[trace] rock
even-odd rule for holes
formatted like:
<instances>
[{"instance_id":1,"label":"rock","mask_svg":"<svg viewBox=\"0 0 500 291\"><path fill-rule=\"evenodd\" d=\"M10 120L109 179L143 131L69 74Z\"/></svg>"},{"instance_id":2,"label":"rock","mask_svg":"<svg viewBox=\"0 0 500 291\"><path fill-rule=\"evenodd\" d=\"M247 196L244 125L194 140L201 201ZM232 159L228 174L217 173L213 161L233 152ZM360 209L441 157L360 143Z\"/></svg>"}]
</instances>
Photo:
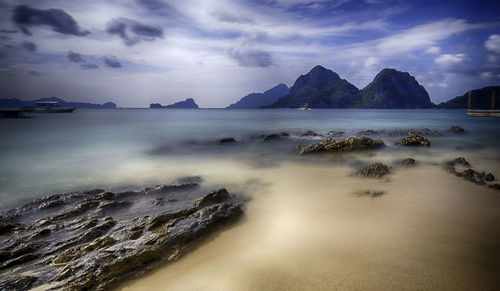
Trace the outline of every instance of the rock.
<instances>
[{"instance_id":1,"label":"rock","mask_svg":"<svg viewBox=\"0 0 500 291\"><path fill-rule=\"evenodd\" d=\"M327 135L333 136L337 137L342 136L346 133L343 131L335 131L331 130L333 131L328 131Z\"/></svg>"},{"instance_id":2,"label":"rock","mask_svg":"<svg viewBox=\"0 0 500 291\"><path fill-rule=\"evenodd\" d=\"M10 217L6 217L0 216L0 235L8 234L18 229L23 228L23 224L16 222Z\"/></svg>"},{"instance_id":3,"label":"rock","mask_svg":"<svg viewBox=\"0 0 500 291\"><path fill-rule=\"evenodd\" d=\"M11 290L15 291L20 290L29 290L34 282L39 278L32 276L17 276L15 277L8 277L0 280L0 285L1 289L7 291Z\"/></svg>"},{"instance_id":4,"label":"rock","mask_svg":"<svg viewBox=\"0 0 500 291\"><path fill-rule=\"evenodd\" d=\"M329 138L311 145L305 146L298 146L297 148L301 154L317 153L328 152L338 152L353 151L373 149L378 148L385 144L380 140L376 140L366 137L352 137L345 139L337 140Z\"/></svg>"},{"instance_id":5,"label":"rock","mask_svg":"<svg viewBox=\"0 0 500 291\"><path fill-rule=\"evenodd\" d=\"M415 165L416 162L415 159L414 159L410 157L407 158L402 161L402 163L409 166L414 165Z\"/></svg>"},{"instance_id":6,"label":"rock","mask_svg":"<svg viewBox=\"0 0 500 291\"><path fill-rule=\"evenodd\" d=\"M241 198L230 196L226 189L209 192L199 187L176 185L165 185L136 192L130 191L113 194L102 190L96 191L65 193L57 197L39 199L5 212L12 216L0 216L0 222L4 227L6 236L0 236L0 268L2 275L0 282L0 290L26 290L32 288L46 289L49 285L51 290L106 290L111 289L124 279L129 278L153 269L157 266L177 259L196 246L198 242L223 225L236 220L242 215ZM49 202L63 200L62 209L54 208L49 217L46 208L40 206ZM151 201L170 201L170 203L154 205ZM22 217L25 225L18 224L15 217ZM112 213L116 218L106 215L107 209L113 209ZM27 276L35 273L37 277ZM127 197L126 201L119 199Z\"/></svg>"},{"instance_id":7,"label":"rock","mask_svg":"<svg viewBox=\"0 0 500 291\"><path fill-rule=\"evenodd\" d=\"M232 137L227 137L225 138L221 138L217 140L217 144L225 144L230 143L234 143L237 141Z\"/></svg>"},{"instance_id":8,"label":"rock","mask_svg":"<svg viewBox=\"0 0 500 291\"><path fill-rule=\"evenodd\" d=\"M223 202L228 199L229 195L228 191L224 188L223 188L208 194L201 198L195 201L195 207L200 208Z\"/></svg>"},{"instance_id":9,"label":"rock","mask_svg":"<svg viewBox=\"0 0 500 291\"><path fill-rule=\"evenodd\" d=\"M309 130L305 132L300 134L299 136L304 137L315 137L324 136L316 133L316 132Z\"/></svg>"},{"instance_id":10,"label":"rock","mask_svg":"<svg viewBox=\"0 0 500 291\"><path fill-rule=\"evenodd\" d=\"M492 184L487 187L497 190L500 190L500 184L496 183L494 184Z\"/></svg>"},{"instance_id":11,"label":"rock","mask_svg":"<svg viewBox=\"0 0 500 291\"><path fill-rule=\"evenodd\" d=\"M453 126L449 128L449 131L453 133L465 133L465 131L462 127L458 126Z\"/></svg>"},{"instance_id":12,"label":"rock","mask_svg":"<svg viewBox=\"0 0 500 291\"><path fill-rule=\"evenodd\" d=\"M418 135L425 136L429 136L442 135L439 131L426 128L423 128L419 129L406 129L384 130L371 130L371 129L358 132L356 135L361 136L380 135L395 136Z\"/></svg>"},{"instance_id":13,"label":"rock","mask_svg":"<svg viewBox=\"0 0 500 291\"><path fill-rule=\"evenodd\" d=\"M488 173L485 178L485 180L490 182L495 180L495 178L493 174L489 173Z\"/></svg>"},{"instance_id":14,"label":"rock","mask_svg":"<svg viewBox=\"0 0 500 291\"><path fill-rule=\"evenodd\" d=\"M374 198L378 197L385 194L385 191L366 190L366 191L361 192L359 196L368 196Z\"/></svg>"},{"instance_id":15,"label":"rock","mask_svg":"<svg viewBox=\"0 0 500 291\"><path fill-rule=\"evenodd\" d=\"M454 166L456 164L461 164L461 165L466 167L470 167L470 163L464 158L462 157L458 157L460 158L457 158L452 161Z\"/></svg>"},{"instance_id":16,"label":"rock","mask_svg":"<svg viewBox=\"0 0 500 291\"><path fill-rule=\"evenodd\" d=\"M288 133L284 132L280 133L277 133L265 135L262 137L262 141L269 141L281 139L283 137L288 137L289 135Z\"/></svg>"},{"instance_id":17,"label":"rock","mask_svg":"<svg viewBox=\"0 0 500 291\"><path fill-rule=\"evenodd\" d=\"M410 136L403 138L400 139L395 142L396 145L407 146L430 146L430 141L423 137L418 135L412 135L414 136Z\"/></svg>"},{"instance_id":18,"label":"rock","mask_svg":"<svg viewBox=\"0 0 500 291\"><path fill-rule=\"evenodd\" d=\"M358 172L358 175L365 177L379 178L389 173L389 167L381 163L374 163L365 168Z\"/></svg>"}]
</instances>

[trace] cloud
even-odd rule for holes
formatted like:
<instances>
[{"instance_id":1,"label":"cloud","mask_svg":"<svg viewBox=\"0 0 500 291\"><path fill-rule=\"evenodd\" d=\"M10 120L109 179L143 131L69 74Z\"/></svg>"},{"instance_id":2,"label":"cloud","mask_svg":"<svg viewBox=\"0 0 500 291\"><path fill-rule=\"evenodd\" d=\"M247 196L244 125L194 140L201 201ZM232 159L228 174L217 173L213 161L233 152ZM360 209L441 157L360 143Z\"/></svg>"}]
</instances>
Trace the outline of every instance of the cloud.
<instances>
[{"instance_id":1,"label":"cloud","mask_svg":"<svg viewBox=\"0 0 500 291\"><path fill-rule=\"evenodd\" d=\"M487 51L487 58L488 62L493 63L497 63L500 59L500 35L494 34L492 35L490 35L490 36L485 43L485 48Z\"/></svg>"},{"instance_id":2,"label":"cloud","mask_svg":"<svg viewBox=\"0 0 500 291\"><path fill-rule=\"evenodd\" d=\"M84 63L83 65L82 63L80 67L83 69L88 70L98 69L99 68L98 65L90 63Z\"/></svg>"},{"instance_id":3,"label":"cloud","mask_svg":"<svg viewBox=\"0 0 500 291\"><path fill-rule=\"evenodd\" d=\"M273 64L271 55L268 52L256 50L243 50L232 48L227 51L228 56L237 61L240 66L247 67L268 67Z\"/></svg>"},{"instance_id":4,"label":"cloud","mask_svg":"<svg viewBox=\"0 0 500 291\"><path fill-rule=\"evenodd\" d=\"M7 34L11 34L16 33L19 31L15 30L1 29L0 28L0 33Z\"/></svg>"},{"instance_id":5,"label":"cloud","mask_svg":"<svg viewBox=\"0 0 500 291\"><path fill-rule=\"evenodd\" d=\"M371 56L366 59L364 63L364 67L365 69L369 69L379 64L379 60L375 57L373 57Z\"/></svg>"},{"instance_id":6,"label":"cloud","mask_svg":"<svg viewBox=\"0 0 500 291\"><path fill-rule=\"evenodd\" d=\"M86 60L78 53L71 51L69 51L67 55L67 59L71 62L77 63L80 64L80 68L83 69L88 70L97 69L99 68L98 65L91 63Z\"/></svg>"},{"instance_id":7,"label":"cloud","mask_svg":"<svg viewBox=\"0 0 500 291\"><path fill-rule=\"evenodd\" d=\"M425 51L427 54L437 54L441 53L441 48L436 46L433 46L429 48Z\"/></svg>"},{"instance_id":8,"label":"cloud","mask_svg":"<svg viewBox=\"0 0 500 291\"><path fill-rule=\"evenodd\" d=\"M86 62L80 54L70 51L69 51L67 55L68 60L71 62L79 63L83 63Z\"/></svg>"},{"instance_id":9,"label":"cloud","mask_svg":"<svg viewBox=\"0 0 500 291\"><path fill-rule=\"evenodd\" d=\"M474 75L478 73L472 65L465 54L443 54L435 59L435 63L436 63L444 70L442 71L458 74Z\"/></svg>"},{"instance_id":10,"label":"cloud","mask_svg":"<svg viewBox=\"0 0 500 291\"><path fill-rule=\"evenodd\" d=\"M219 21L224 22L242 24L253 24L254 22L255 21L250 18L245 16L239 16L226 12L221 11L217 11L212 13L212 16Z\"/></svg>"},{"instance_id":11,"label":"cloud","mask_svg":"<svg viewBox=\"0 0 500 291\"><path fill-rule=\"evenodd\" d=\"M118 19L114 19L107 24L106 32L110 34L117 35L122 38L124 42L127 46L131 46L136 44L142 41L152 41L156 38L163 38L163 30L159 27L144 24L130 19L124 18L120 18Z\"/></svg>"},{"instance_id":12,"label":"cloud","mask_svg":"<svg viewBox=\"0 0 500 291\"><path fill-rule=\"evenodd\" d=\"M117 57L111 56L104 56L102 59L103 63L107 66L111 68L121 68L122 66L122 64L115 58Z\"/></svg>"},{"instance_id":13,"label":"cloud","mask_svg":"<svg viewBox=\"0 0 500 291\"><path fill-rule=\"evenodd\" d=\"M22 43L23 48L27 50L27 51L31 51L32 52L37 50L37 47L35 43L27 41L26 41Z\"/></svg>"},{"instance_id":14,"label":"cloud","mask_svg":"<svg viewBox=\"0 0 500 291\"><path fill-rule=\"evenodd\" d=\"M47 26L51 27L53 31L63 34L78 36L87 36L90 32L81 29L76 21L67 13L61 9L51 9L43 10L34 8L24 5L19 5L14 8L14 12L12 20L16 24L21 28L22 32L31 36L31 32L26 28L29 26Z\"/></svg>"}]
</instances>

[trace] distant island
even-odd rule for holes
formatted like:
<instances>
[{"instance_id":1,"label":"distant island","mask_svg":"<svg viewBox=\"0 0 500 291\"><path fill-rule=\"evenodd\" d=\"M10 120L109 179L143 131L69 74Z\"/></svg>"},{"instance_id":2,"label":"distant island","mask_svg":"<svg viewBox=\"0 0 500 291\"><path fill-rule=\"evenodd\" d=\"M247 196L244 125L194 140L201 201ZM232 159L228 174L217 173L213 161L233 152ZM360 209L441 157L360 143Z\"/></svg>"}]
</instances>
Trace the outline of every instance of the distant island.
<instances>
[{"instance_id":1,"label":"distant island","mask_svg":"<svg viewBox=\"0 0 500 291\"><path fill-rule=\"evenodd\" d=\"M262 93L252 93L242 98L238 101L225 108L229 109L255 109L271 104L275 102L280 98L288 94L289 93L289 89L287 85L281 83L276 86Z\"/></svg>"},{"instance_id":2,"label":"distant island","mask_svg":"<svg viewBox=\"0 0 500 291\"><path fill-rule=\"evenodd\" d=\"M289 108L309 107L310 108L368 108L391 109L428 108L435 107L424 87L417 82L415 78L408 73L387 68L378 73L372 82L365 87L364 89L360 90L345 79L341 79L337 73L318 65L305 75L301 75L290 89L288 94L280 98L275 102L262 108L278 108L282 107Z\"/></svg>"},{"instance_id":3,"label":"distant island","mask_svg":"<svg viewBox=\"0 0 500 291\"><path fill-rule=\"evenodd\" d=\"M498 101L500 90L500 86L490 86L479 89L471 90L471 107L476 108L491 109L491 99L493 91L495 91L497 95L496 97ZM468 109L468 92L465 92L462 96L458 96L448 101L440 103L437 107L444 109ZM500 105L499 102L495 102L497 109Z\"/></svg>"},{"instance_id":4,"label":"distant island","mask_svg":"<svg viewBox=\"0 0 500 291\"><path fill-rule=\"evenodd\" d=\"M36 102L45 102L49 101L53 102L57 102L63 107L85 108L92 109L116 109L117 105L112 102L107 102L103 104L99 104L80 102L68 102L60 98L56 97L49 97L47 98L40 98L42 99L24 101L16 98L6 98L0 99L0 108L13 108L32 107L36 106Z\"/></svg>"},{"instance_id":5,"label":"distant island","mask_svg":"<svg viewBox=\"0 0 500 291\"><path fill-rule=\"evenodd\" d=\"M152 109L198 109L199 107L195 102L193 98L188 98L188 99L164 106L159 103L151 103L149 108Z\"/></svg>"}]
</instances>

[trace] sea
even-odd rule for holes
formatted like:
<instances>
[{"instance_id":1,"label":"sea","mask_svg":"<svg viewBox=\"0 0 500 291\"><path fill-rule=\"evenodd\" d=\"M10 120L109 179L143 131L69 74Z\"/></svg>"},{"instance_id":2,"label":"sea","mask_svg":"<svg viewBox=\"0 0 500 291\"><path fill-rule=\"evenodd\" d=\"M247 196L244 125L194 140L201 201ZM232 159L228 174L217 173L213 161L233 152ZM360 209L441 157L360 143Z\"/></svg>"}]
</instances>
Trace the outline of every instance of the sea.
<instances>
[{"instance_id":1,"label":"sea","mask_svg":"<svg viewBox=\"0 0 500 291\"><path fill-rule=\"evenodd\" d=\"M98 188L113 191L130 190L170 183L181 177L198 176L214 188L226 187L232 194L246 196L245 219L209 240L184 258L136 281L124 283L120 290L325 290L338 289L442 289L451 290L494 289L500 286L500 192L483 185L476 185L446 172L445 162L464 156L478 172L490 173L500 179L500 118L468 118L465 110L285 109L247 110L204 109L194 110L168 109L78 109L72 113L48 114L31 114L30 118L0 119L0 210L12 208L45 195ZM343 135L331 138L354 136L361 130L407 130L424 128L440 131L442 135L428 136L432 146L411 148L393 145L399 136L375 135L370 137L383 140L386 146L376 151L320 155L300 155L295 147L328 138L328 131L343 131ZM355 172L372 162L381 162L389 166L391 173L381 179L359 178ZM274 141L263 142L263 135L284 132L290 135ZM415 158L417 164L411 168L400 163L407 157ZM465 133L458 135L447 130L453 125L465 128ZM235 143L218 144L217 139L233 136ZM375 198L362 195L368 191L383 193ZM300 136L309 129L322 136Z\"/></svg>"}]
</instances>

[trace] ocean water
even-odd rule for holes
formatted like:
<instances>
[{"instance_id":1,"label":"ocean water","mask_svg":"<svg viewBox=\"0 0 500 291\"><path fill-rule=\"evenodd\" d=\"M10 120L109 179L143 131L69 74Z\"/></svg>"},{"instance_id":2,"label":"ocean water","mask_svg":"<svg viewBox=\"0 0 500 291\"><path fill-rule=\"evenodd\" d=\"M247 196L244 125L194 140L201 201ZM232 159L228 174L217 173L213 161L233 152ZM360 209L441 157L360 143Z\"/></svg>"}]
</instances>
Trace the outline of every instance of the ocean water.
<instances>
[{"instance_id":1,"label":"ocean water","mask_svg":"<svg viewBox=\"0 0 500 291\"><path fill-rule=\"evenodd\" d=\"M500 284L500 191L463 180L448 173L443 166L445 162L460 156L465 157L477 171L490 172L500 178L500 118L468 118L464 110L319 110L302 111L287 109L264 110L172 110L120 109L116 110L77 110L71 114L41 114L25 119L0 119L0 208L6 209L47 194L98 188L110 190L135 189L170 182L185 176L201 176L206 188L226 187L230 193L247 197L243 219L206 240L197 248L180 259L142 277L124 282L118 290L392 290L496 290ZM311 130L324 135L330 130L343 131L350 137L362 130L427 128L441 131L443 135L428 137L432 144L429 148L412 148L393 146L398 137L378 136L388 146L374 151L300 156L295 149L296 145L314 143L323 137L301 137L300 133ZM380 179L360 178L355 172L371 162L382 162L390 167L390 174ZM287 132L291 136L275 142L262 142L261 134ZM466 129L466 134L453 134L447 131L451 125L458 125ZM216 139L233 136L238 143L218 145ZM405 167L400 161L408 157L416 158L416 167ZM362 195L368 190L384 194L375 198Z\"/></svg>"},{"instance_id":2,"label":"ocean water","mask_svg":"<svg viewBox=\"0 0 500 291\"><path fill-rule=\"evenodd\" d=\"M299 160L294 150L295 145L313 143L315 139L301 138L293 135L309 130L324 134L330 130L346 131L346 135L352 135L361 130L424 128L436 129L445 132L451 125L460 125L466 129L467 135L448 135L432 138L433 146L428 150L424 150L426 158L433 155L437 161L452 153L473 155L476 160L494 164L500 162L500 119L488 118L468 118L463 110L356 110L344 109L303 111L288 109L266 110L156 110L143 109L89 110L80 109L71 114L34 114L32 118L18 119L0 119L0 209L8 208L37 197L57 192L66 192L99 187L110 188L147 185L167 182L177 174L171 171L163 176L157 173L149 177L133 173L152 165L182 165L189 161L206 158L215 158L221 161L233 160L257 166L268 166L288 160ZM258 135L285 131L293 136L281 142L261 143ZM223 146L214 143L220 137L235 137L239 143ZM387 144L392 144L396 138L380 136ZM191 172L178 174L196 174L196 168Z\"/></svg>"}]
</instances>

